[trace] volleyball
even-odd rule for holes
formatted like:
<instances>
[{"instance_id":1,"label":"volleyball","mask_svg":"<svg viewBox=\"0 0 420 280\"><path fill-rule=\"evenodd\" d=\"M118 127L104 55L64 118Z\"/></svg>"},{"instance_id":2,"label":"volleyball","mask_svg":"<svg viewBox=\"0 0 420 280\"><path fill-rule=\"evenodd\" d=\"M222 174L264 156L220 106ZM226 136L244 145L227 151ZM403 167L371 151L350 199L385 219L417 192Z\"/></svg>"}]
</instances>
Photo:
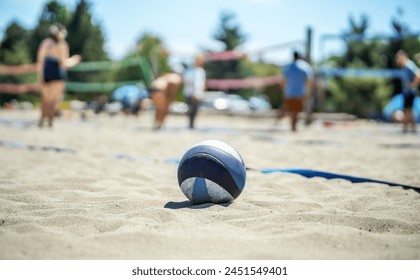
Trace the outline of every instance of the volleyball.
<instances>
[{"instance_id":1,"label":"volleyball","mask_svg":"<svg viewBox=\"0 0 420 280\"><path fill-rule=\"evenodd\" d=\"M194 204L213 203L223 203L230 202L237 198L241 193L245 186L246 178L246 170L244 162L239 153L231 146L221 141L213 140L208 140L199 143L193 146L186 151L179 163L177 172L178 182L181 189L185 196Z\"/></svg>"}]
</instances>

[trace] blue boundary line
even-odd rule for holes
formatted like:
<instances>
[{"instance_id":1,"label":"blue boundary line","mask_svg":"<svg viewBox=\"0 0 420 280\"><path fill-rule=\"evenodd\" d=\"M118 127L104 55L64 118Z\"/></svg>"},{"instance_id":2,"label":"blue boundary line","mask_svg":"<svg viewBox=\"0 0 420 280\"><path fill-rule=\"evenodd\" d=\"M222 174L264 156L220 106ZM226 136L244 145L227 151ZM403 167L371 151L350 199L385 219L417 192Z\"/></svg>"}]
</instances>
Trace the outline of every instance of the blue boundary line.
<instances>
[{"instance_id":1,"label":"blue boundary line","mask_svg":"<svg viewBox=\"0 0 420 280\"><path fill-rule=\"evenodd\" d=\"M420 194L420 187L397 183L380 180L373 179L340 174L320 171L307 169L265 169L259 169L247 168L247 170L260 172L264 174L277 173L281 172L284 173L289 173L298 174L307 178L320 177L328 179L342 179L347 180L353 183L376 183L385 184L391 186L397 186L401 187L405 189L412 189Z\"/></svg>"}]
</instances>

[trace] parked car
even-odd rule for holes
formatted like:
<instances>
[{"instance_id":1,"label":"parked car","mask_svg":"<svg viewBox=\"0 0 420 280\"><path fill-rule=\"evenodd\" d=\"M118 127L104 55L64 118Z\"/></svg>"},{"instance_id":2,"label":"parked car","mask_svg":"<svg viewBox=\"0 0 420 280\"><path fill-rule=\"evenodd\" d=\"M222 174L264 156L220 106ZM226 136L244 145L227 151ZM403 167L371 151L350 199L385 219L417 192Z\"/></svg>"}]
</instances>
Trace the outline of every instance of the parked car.
<instances>
[{"instance_id":1,"label":"parked car","mask_svg":"<svg viewBox=\"0 0 420 280\"><path fill-rule=\"evenodd\" d=\"M230 115L245 114L251 114L254 112L265 112L271 110L271 106L266 97L261 95L252 97L248 100L239 95L235 94L227 94L221 91L210 91L206 93L201 105L201 110L206 111L217 111L225 113ZM185 103L181 102L174 102L171 106L170 112L175 113L184 113L187 111L187 107Z\"/></svg>"},{"instance_id":2,"label":"parked car","mask_svg":"<svg viewBox=\"0 0 420 280\"><path fill-rule=\"evenodd\" d=\"M219 101L226 99L227 95L227 94L221 91L209 91L207 92L206 92L201 104L201 109L206 110L222 110L226 109L225 104L221 104L224 102Z\"/></svg>"},{"instance_id":3,"label":"parked car","mask_svg":"<svg viewBox=\"0 0 420 280\"><path fill-rule=\"evenodd\" d=\"M272 108L272 107L267 97L263 95L256 95L258 96L254 96L250 97L249 101L251 109L258 112L267 112L271 110Z\"/></svg>"},{"instance_id":4,"label":"parked car","mask_svg":"<svg viewBox=\"0 0 420 280\"><path fill-rule=\"evenodd\" d=\"M233 94L229 94L226 99L227 103L226 113L231 114L229 115L240 114L245 114L250 113L251 109L249 101L245 99L239 95Z\"/></svg>"}]
</instances>

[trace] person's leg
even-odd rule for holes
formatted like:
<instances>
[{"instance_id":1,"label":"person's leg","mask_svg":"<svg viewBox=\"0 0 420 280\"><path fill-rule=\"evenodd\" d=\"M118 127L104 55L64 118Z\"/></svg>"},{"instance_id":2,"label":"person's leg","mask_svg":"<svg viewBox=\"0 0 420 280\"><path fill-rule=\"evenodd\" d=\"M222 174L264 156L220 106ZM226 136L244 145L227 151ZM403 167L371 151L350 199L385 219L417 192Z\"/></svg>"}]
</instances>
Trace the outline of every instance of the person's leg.
<instances>
[{"instance_id":1,"label":"person's leg","mask_svg":"<svg viewBox=\"0 0 420 280\"><path fill-rule=\"evenodd\" d=\"M48 123L51 128L53 125L54 119L58 110L62 100L62 96L64 89L65 85L63 81L55 81L50 83L50 87L49 100L47 106L48 115L47 113Z\"/></svg>"},{"instance_id":2,"label":"person's leg","mask_svg":"<svg viewBox=\"0 0 420 280\"><path fill-rule=\"evenodd\" d=\"M290 115L291 121L291 127L292 131L297 131L298 114L303 110L303 98L292 98L287 100L287 108Z\"/></svg>"},{"instance_id":3,"label":"person's leg","mask_svg":"<svg viewBox=\"0 0 420 280\"><path fill-rule=\"evenodd\" d=\"M411 127L411 131L414 132L416 132L416 121L412 108L410 109L408 109L408 116L409 120L408 121Z\"/></svg>"},{"instance_id":4,"label":"person's leg","mask_svg":"<svg viewBox=\"0 0 420 280\"><path fill-rule=\"evenodd\" d=\"M41 97L41 107L40 105L41 112L38 126L41 128L43 127L45 118L47 117L47 102L45 96L46 95L45 90L42 90Z\"/></svg>"},{"instance_id":5,"label":"person's leg","mask_svg":"<svg viewBox=\"0 0 420 280\"><path fill-rule=\"evenodd\" d=\"M286 104L285 106L285 101L283 101L283 103L276 111L276 118L274 123L276 124L283 118L287 115Z\"/></svg>"},{"instance_id":6,"label":"person's leg","mask_svg":"<svg viewBox=\"0 0 420 280\"><path fill-rule=\"evenodd\" d=\"M168 83L167 89L165 95L165 104L163 114L163 120L165 120L169 113L169 108L172 102L175 100L177 91L179 86L179 84L170 82L171 83Z\"/></svg>"},{"instance_id":7,"label":"person's leg","mask_svg":"<svg viewBox=\"0 0 420 280\"><path fill-rule=\"evenodd\" d=\"M159 91L155 91L151 96L151 98L155 106L155 122L154 127L155 129L159 129L162 127L164 118L164 113L166 104L165 97L165 92Z\"/></svg>"},{"instance_id":8,"label":"person's leg","mask_svg":"<svg viewBox=\"0 0 420 280\"><path fill-rule=\"evenodd\" d=\"M297 132L297 124L298 116L298 112L294 111L292 111L290 115L291 115L291 130L295 132L296 130Z\"/></svg>"},{"instance_id":9,"label":"person's leg","mask_svg":"<svg viewBox=\"0 0 420 280\"><path fill-rule=\"evenodd\" d=\"M195 117L197 112L197 102L191 97L187 97L186 100L187 106L188 104L188 111L187 113L189 121L189 128L192 129L194 128Z\"/></svg>"},{"instance_id":10,"label":"person's leg","mask_svg":"<svg viewBox=\"0 0 420 280\"><path fill-rule=\"evenodd\" d=\"M303 103L305 114L305 125L309 126L313 121L313 114L315 102L314 96L311 96L303 100L304 105Z\"/></svg>"},{"instance_id":11,"label":"person's leg","mask_svg":"<svg viewBox=\"0 0 420 280\"><path fill-rule=\"evenodd\" d=\"M51 107L53 106L54 102L54 96L53 91L54 93L54 88L50 82L42 86L41 93L42 94L41 101L41 115L39 123L39 127L43 127L45 118L47 118L49 124L51 123L50 119L51 115Z\"/></svg>"},{"instance_id":12,"label":"person's leg","mask_svg":"<svg viewBox=\"0 0 420 280\"><path fill-rule=\"evenodd\" d=\"M415 95L404 95L404 107L403 126L403 133L406 133L408 130L408 126L411 125L413 130L414 128L415 130L415 124L413 124L413 120L415 122L414 116L413 115L412 108L414 100Z\"/></svg>"},{"instance_id":13,"label":"person's leg","mask_svg":"<svg viewBox=\"0 0 420 280\"><path fill-rule=\"evenodd\" d=\"M192 108L190 120L190 128L193 129L195 128L195 120L197 115L199 104L199 102L198 101L194 101L192 104Z\"/></svg>"}]
</instances>

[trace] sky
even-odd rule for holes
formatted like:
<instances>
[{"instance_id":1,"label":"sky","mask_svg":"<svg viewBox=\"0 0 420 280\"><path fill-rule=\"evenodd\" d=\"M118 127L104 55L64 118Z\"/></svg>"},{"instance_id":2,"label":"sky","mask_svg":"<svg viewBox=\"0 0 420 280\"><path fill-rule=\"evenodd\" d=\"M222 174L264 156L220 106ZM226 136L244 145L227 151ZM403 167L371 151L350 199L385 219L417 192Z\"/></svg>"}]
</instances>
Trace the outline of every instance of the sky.
<instances>
[{"instance_id":1,"label":"sky","mask_svg":"<svg viewBox=\"0 0 420 280\"><path fill-rule=\"evenodd\" d=\"M338 52L342 49L342 43L333 39L320 44L322 34L339 34L349 29L349 17L353 16L358 21L363 13L369 16L368 34L392 34L391 19L398 16L397 7L402 8L402 21L408 25L411 31L420 31L420 0L353 0L349 1L327 0L208 0L90 0L94 23L100 24L106 39L106 49L112 59L120 59L132 48L139 37L146 32L154 34L161 38L173 59L187 60L204 49L221 50L221 45L212 38L220 22L220 14L224 11L233 12L236 16L236 22L247 36L247 40L240 50L251 53L262 48L294 41L304 41L306 28L311 27L313 31L313 58L317 60L329 53ZM47 0L0 0L0 37L11 20L16 20L26 28L33 28L36 24ZM303 45L295 45L284 48L278 48L264 54L264 58L278 64L290 59L292 49L303 50ZM79 0L61 0L72 11Z\"/></svg>"}]
</instances>

